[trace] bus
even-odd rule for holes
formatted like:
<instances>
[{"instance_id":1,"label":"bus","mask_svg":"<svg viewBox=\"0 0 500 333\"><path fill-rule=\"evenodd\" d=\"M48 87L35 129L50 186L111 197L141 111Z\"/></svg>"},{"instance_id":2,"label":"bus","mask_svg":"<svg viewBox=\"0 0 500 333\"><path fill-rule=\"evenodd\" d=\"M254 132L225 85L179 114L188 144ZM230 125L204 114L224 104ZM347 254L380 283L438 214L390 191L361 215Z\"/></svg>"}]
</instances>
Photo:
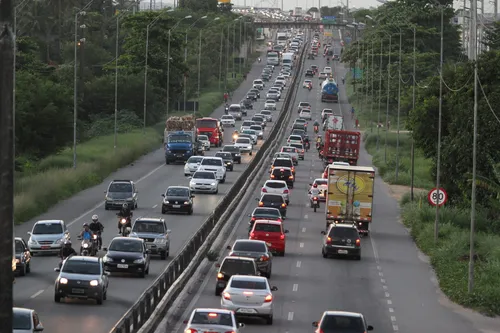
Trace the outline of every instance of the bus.
<instances>
[{"instance_id":1,"label":"bus","mask_svg":"<svg viewBox=\"0 0 500 333\"><path fill-rule=\"evenodd\" d=\"M288 38L286 32L278 32L277 35L277 44L285 46L287 43Z\"/></svg>"},{"instance_id":2,"label":"bus","mask_svg":"<svg viewBox=\"0 0 500 333\"><path fill-rule=\"evenodd\" d=\"M221 126L219 120L214 118L205 117L196 119L196 126L198 135L207 135L212 146L219 147L222 145L223 139L223 135Z\"/></svg>"},{"instance_id":3,"label":"bus","mask_svg":"<svg viewBox=\"0 0 500 333\"><path fill-rule=\"evenodd\" d=\"M270 65L278 66L280 62L279 59L279 52L275 51L272 51L267 53L267 64Z\"/></svg>"}]
</instances>

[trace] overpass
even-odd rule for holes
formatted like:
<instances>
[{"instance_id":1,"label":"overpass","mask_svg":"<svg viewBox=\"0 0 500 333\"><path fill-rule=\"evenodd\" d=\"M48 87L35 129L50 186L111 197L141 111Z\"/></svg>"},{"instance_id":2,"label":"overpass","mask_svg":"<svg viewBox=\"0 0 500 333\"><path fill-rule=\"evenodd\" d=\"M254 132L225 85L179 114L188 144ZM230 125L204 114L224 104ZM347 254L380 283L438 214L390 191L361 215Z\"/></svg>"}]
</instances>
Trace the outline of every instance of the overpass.
<instances>
[{"instance_id":1,"label":"overpass","mask_svg":"<svg viewBox=\"0 0 500 333\"><path fill-rule=\"evenodd\" d=\"M261 21L257 20L253 22L254 27L259 28L282 29L296 28L299 29L319 29L320 25L327 29L346 27L345 26L350 23L324 23L317 21Z\"/></svg>"}]
</instances>

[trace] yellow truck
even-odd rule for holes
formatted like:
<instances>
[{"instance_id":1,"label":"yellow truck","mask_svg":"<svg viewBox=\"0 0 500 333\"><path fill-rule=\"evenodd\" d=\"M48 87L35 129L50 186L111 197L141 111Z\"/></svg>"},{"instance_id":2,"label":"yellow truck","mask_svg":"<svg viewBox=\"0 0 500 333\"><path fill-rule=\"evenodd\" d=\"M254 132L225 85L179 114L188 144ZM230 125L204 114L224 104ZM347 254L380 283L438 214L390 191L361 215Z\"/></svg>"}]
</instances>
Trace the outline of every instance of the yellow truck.
<instances>
[{"instance_id":1,"label":"yellow truck","mask_svg":"<svg viewBox=\"0 0 500 333\"><path fill-rule=\"evenodd\" d=\"M333 223L352 223L356 225L360 233L366 235L369 233L369 226L372 220L375 171L373 167L355 166L348 166L330 165L328 168L328 189L326 201L326 228Z\"/></svg>"}]
</instances>

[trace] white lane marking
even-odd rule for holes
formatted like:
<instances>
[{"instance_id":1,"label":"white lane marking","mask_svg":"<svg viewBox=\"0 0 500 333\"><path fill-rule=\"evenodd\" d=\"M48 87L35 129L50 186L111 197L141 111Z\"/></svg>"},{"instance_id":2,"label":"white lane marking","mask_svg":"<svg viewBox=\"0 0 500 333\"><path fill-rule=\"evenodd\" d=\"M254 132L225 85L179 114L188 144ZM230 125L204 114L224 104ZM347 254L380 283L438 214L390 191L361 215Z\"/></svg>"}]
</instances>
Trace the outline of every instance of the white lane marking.
<instances>
[{"instance_id":1,"label":"white lane marking","mask_svg":"<svg viewBox=\"0 0 500 333\"><path fill-rule=\"evenodd\" d=\"M388 309L390 313L394 313L394 309L392 308L390 308Z\"/></svg>"},{"instance_id":2,"label":"white lane marking","mask_svg":"<svg viewBox=\"0 0 500 333\"><path fill-rule=\"evenodd\" d=\"M396 317L395 316L391 316L391 321L394 322L396 321Z\"/></svg>"},{"instance_id":3,"label":"white lane marking","mask_svg":"<svg viewBox=\"0 0 500 333\"><path fill-rule=\"evenodd\" d=\"M289 312L288 315L288 320L291 321L292 321L294 316L294 312Z\"/></svg>"},{"instance_id":4,"label":"white lane marking","mask_svg":"<svg viewBox=\"0 0 500 333\"><path fill-rule=\"evenodd\" d=\"M392 300L387 300L387 304L390 305L392 305Z\"/></svg>"},{"instance_id":5,"label":"white lane marking","mask_svg":"<svg viewBox=\"0 0 500 333\"><path fill-rule=\"evenodd\" d=\"M155 208L159 205L157 204L152 207L153 208Z\"/></svg>"},{"instance_id":6,"label":"white lane marking","mask_svg":"<svg viewBox=\"0 0 500 333\"><path fill-rule=\"evenodd\" d=\"M396 331L400 330L399 329L397 325L391 325L393 326L393 330Z\"/></svg>"},{"instance_id":7,"label":"white lane marking","mask_svg":"<svg viewBox=\"0 0 500 333\"><path fill-rule=\"evenodd\" d=\"M387 292L385 292L385 297L388 298L390 297L390 294Z\"/></svg>"},{"instance_id":8,"label":"white lane marking","mask_svg":"<svg viewBox=\"0 0 500 333\"><path fill-rule=\"evenodd\" d=\"M40 290L31 296L29 297L32 299L33 299L40 295L44 292L44 290Z\"/></svg>"},{"instance_id":9,"label":"white lane marking","mask_svg":"<svg viewBox=\"0 0 500 333\"><path fill-rule=\"evenodd\" d=\"M301 261L297 261L296 266L298 268L302 267L301 266Z\"/></svg>"},{"instance_id":10,"label":"white lane marking","mask_svg":"<svg viewBox=\"0 0 500 333\"><path fill-rule=\"evenodd\" d=\"M299 246L301 248L305 247L304 246L304 243L300 243Z\"/></svg>"},{"instance_id":11,"label":"white lane marking","mask_svg":"<svg viewBox=\"0 0 500 333\"><path fill-rule=\"evenodd\" d=\"M306 233L304 232L306 232L306 228L304 228L306 227L302 228L302 232Z\"/></svg>"},{"instance_id":12,"label":"white lane marking","mask_svg":"<svg viewBox=\"0 0 500 333\"><path fill-rule=\"evenodd\" d=\"M384 276L383 272L379 272L379 276L382 277Z\"/></svg>"},{"instance_id":13,"label":"white lane marking","mask_svg":"<svg viewBox=\"0 0 500 333\"><path fill-rule=\"evenodd\" d=\"M294 284L293 287L293 291L296 292L298 291L298 284Z\"/></svg>"},{"instance_id":14,"label":"white lane marking","mask_svg":"<svg viewBox=\"0 0 500 333\"><path fill-rule=\"evenodd\" d=\"M383 289L386 290L389 288L385 285L383 285Z\"/></svg>"},{"instance_id":15,"label":"white lane marking","mask_svg":"<svg viewBox=\"0 0 500 333\"><path fill-rule=\"evenodd\" d=\"M304 218L307 219L308 219L308 215L305 215Z\"/></svg>"},{"instance_id":16,"label":"white lane marking","mask_svg":"<svg viewBox=\"0 0 500 333\"><path fill-rule=\"evenodd\" d=\"M381 283L384 284L386 283L385 279L380 279Z\"/></svg>"}]
</instances>

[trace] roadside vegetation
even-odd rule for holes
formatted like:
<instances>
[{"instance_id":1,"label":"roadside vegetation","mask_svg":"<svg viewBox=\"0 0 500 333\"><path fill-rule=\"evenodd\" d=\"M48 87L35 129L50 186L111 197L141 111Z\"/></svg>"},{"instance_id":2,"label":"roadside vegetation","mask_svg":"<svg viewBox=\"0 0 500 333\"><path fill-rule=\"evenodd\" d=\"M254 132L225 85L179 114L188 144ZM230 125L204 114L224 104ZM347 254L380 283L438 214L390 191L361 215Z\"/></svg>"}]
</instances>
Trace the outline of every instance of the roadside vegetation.
<instances>
[{"instance_id":1,"label":"roadside vegetation","mask_svg":"<svg viewBox=\"0 0 500 333\"><path fill-rule=\"evenodd\" d=\"M189 101L199 101L197 116L207 116L222 103L223 90L233 91L239 86L257 55L253 41L254 32L247 17L240 23L233 21L240 16L230 13L228 6L219 7L216 1L191 1L173 12L159 11L135 11L135 1L106 2L89 6L86 16L79 16L79 25L86 25L77 32L79 37L77 62L78 70L77 169L73 169L73 68L74 8L78 1L66 4L62 8L49 2L25 2L18 14L17 52L16 137L15 222L22 223L42 213L58 202L84 189L98 184L112 172L130 163L145 154L161 147L167 102L170 106L170 115L178 115L184 112L175 109L184 96L183 74L188 76L186 89ZM161 15L157 23L151 27L149 39L146 128L145 132L143 117L144 62L146 26ZM117 147L114 151L115 54L115 39L119 38L118 77ZM176 24L176 29L171 31L170 70L170 101L166 99L168 31ZM229 47L229 69L226 73L226 52L222 52L222 81L219 85L220 44L222 40L224 50ZM196 98L198 85L198 54L200 32L202 45L200 88L200 96ZM246 62L240 73L237 62L243 45L247 45ZM184 42L188 32L187 59L184 63ZM116 18L120 20L120 34L116 36Z\"/></svg>"},{"instance_id":2,"label":"roadside vegetation","mask_svg":"<svg viewBox=\"0 0 500 333\"><path fill-rule=\"evenodd\" d=\"M477 205L475 252L475 288L471 294L467 290L469 247L473 117L473 64L464 55L460 43L459 26L450 23L455 14L450 0L439 2L446 7L444 11L444 50L441 159L441 185L448 193L448 201L441 211L439 239L435 246L433 234L435 209L429 205L425 193L417 195L416 200L409 202L409 195L404 196L401 203L403 223L411 229L411 234L419 248L428 255L439 279L440 287L451 300L489 315L500 315L500 287L497 281L500 273L500 152L500 125L494 108L500 100L500 23L496 23L485 33L484 44L490 48L479 55L478 62L479 94L478 98ZM382 5L374 10L360 10L355 13L356 21L367 22L366 15L375 19L374 28L358 31L357 35L363 37L356 41L352 30L344 35L346 45L341 59L352 69L347 78L349 100L354 105L364 136L366 147L384 180L391 184L410 185L410 152L411 138L415 144L415 186L427 189L434 187L436 172L439 98L439 68L441 8L431 1L416 2L403 0ZM399 178L395 179L395 155L399 86L401 84L400 115L401 126L400 149ZM386 117L388 83L389 87L389 127L386 160L384 146L387 125ZM376 147L379 101L381 105L381 142L378 152ZM416 80L415 108L413 108L413 62L415 58L416 64ZM413 57L413 28L416 33L416 53ZM399 34L401 30L402 56L399 56ZM393 39L389 45L389 34ZM375 61L371 61L372 51ZM378 67L382 58L382 68ZM380 78L382 83L379 91Z\"/></svg>"}]
</instances>

